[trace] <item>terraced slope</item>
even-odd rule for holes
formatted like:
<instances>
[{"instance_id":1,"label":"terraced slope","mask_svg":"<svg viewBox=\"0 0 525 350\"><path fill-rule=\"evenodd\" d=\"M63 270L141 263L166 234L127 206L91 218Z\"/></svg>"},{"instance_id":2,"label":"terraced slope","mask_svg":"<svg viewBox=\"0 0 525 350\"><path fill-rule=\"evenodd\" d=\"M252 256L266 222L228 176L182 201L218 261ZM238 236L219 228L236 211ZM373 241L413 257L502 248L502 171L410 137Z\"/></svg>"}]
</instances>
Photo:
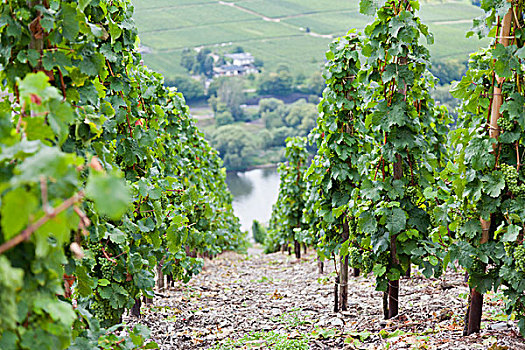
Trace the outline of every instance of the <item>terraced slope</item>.
<instances>
[{"instance_id":1,"label":"terraced slope","mask_svg":"<svg viewBox=\"0 0 525 350\"><path fill-rule=\"evenodd\" d=\"M147 49L144 57L147 65L168 77L185 72L180 65L181 52L186 47L212 47L218 50L226 51L233 46L240 46L264 61L265 67L271 70L282 64L288 65L295 73L301 72L307 75L320 67L324 60L324 53L332 39L345 33L351 28L362 29L372 19L359 14L358 0L235 0L133 0L135 7L135 17L140 33L141 42ZM469 53L475 50L481 45L477 39L465 39L465 32L470 28L472 19L480 13L479 9L473 6L466 0L449 1L443 0L422 3L421 17L430 27L435 36L435 44L431 47L433 58L467 58Z\"/></svg>"}]
</instances>

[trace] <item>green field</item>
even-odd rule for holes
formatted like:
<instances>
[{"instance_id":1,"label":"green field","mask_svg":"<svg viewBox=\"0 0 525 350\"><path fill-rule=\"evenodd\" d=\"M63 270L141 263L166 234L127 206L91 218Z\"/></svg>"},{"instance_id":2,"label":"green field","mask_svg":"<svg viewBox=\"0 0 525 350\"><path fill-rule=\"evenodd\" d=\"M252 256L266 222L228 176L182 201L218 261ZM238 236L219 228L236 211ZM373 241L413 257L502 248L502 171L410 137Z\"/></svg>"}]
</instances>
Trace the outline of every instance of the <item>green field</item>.
<instances>
[{"instance_id":1,"label":"green field","mask_svg":"<svg viewBox=\"0 0 525 350\"><path fill-rule=\"evenodd\" d=\"M135 7L135 19L139 29L141 43L149 50L143 55L147 65L169 77L186 72L180 65L180 58L182 50L187 47L208 47L217 52L227 52L236 46L240 46L264 62L265 69L274 70L281 64L288 65L294 74L301 73L308 75L322 66L328 45L335 37L345 34L351 28L363 29L372 19L358 13L358 0L230 0L226 1L212 0L133 0ZM473 38L465 39L465 32L470 28L472 19L480 14L480 10L470 4L469 0L443 1L434 0L422 3L420 15L423 21L428 24L435 37L435 44L430 47L433 57L438 59L451 58L467 59L468 55L484 44Z\"/></svg>"}]
</instances>

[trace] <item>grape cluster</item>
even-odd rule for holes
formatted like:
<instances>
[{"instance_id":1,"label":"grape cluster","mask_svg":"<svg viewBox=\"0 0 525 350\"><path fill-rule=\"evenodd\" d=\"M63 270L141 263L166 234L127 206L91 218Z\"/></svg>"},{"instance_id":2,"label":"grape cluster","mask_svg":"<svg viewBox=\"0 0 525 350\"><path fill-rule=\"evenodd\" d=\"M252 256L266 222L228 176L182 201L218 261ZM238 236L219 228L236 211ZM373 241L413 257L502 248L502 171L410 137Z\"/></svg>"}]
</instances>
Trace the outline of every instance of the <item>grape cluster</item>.
<instances>
[{"instance_id":1,"label":"grape cluster","mask_svg":"<svg viewBox=\"0 0 525 350\"><path fill-rule=\"evenodd\" d=\"M85 248L94 252L101 250L102 246L103 245L99 242L92 241L89 239L88 238L85 242Z\"/></svg>"},{"instance_id":2,"label":"grape cluster","mask_svg":"<svg viewBox=\"0 0 525 350\"><path fill-rule=\"evenodd\" d=\"M372 271L374 262L372 257L372 253L368 251L367 251L362 254L362 264L361 268L363 272L364 275L368 274Z\"/></svg>"},{"instance_id":3,"label":"grape cluster","mask_svg":"<svg viewBox=\"0 0 525 350\"><path fill-rule=\"evenodd\" d=\"M116 324L120 322L120 317L121 313L112 308L110 304L109 300L100 298L99 296L96 296L94 301L90 304L89 310L93 316L95 316L103 327L108 327L112 325Z\"/></svg>"},{"instance_id":4,"label":"grape cluster","mask_svg":"<svg viewBox=\"0 0 525 350\"><path fill-rule=\"evenodd\" d=\"M515 259L517 269L522 272L525 273L525 247L524 245L520 245L515 248L514 253L514 261Z\"/></svg>"},{"instance_id":5,"label":"grape cluster","mask_svg":"<svg viewBox=\"0 0 525 350\"><path fill-rule=\"evenodd\" d=\"M350 236L352 236L356 235L357 231L357 221L353 218L348 221L349 232Z\"/></svg>"},{"instance_id":6,"label":"grape cluster","mask_svg":"<svg viewBox=\"0 0 525 350\"><path fill-rule=\"evenodd\" d=\"M349 264L351 267L361 269L365 275L371 272L373 268L374 261L371 252L367 251L362 251L355 247L349 248Z\"/></svg>"},{"instance_id":7,"label":"grape cluster","mask_svg":"<svg viewBox=\"0 0 525 350\"><path fill-rule=\"evenodd\" d=\"M415 186L409 186L405 188L405 197L409 199L412 204L417 205L418 200L417 189Z\"/></svg>"},{"instance_id":8,"label":"grape cluster","mask_svg":"<svg viewBox=\"0 0 525 350\"><path fill-rule=\"evenodd\" d=\"M514 123L510 120L508 116L504 115L497 120L497 124L501 129L503 131L511 131L514 127Z\"/></svg>"},{"instance_id":9,"label":"grape cluster","mask_svg":"<svg viewBox=\"0 0 525 350\"><path fill-rule=\"evenodd\" d=\"M111 280L112 277L114 272L114 266L112 262L104 257L105 256L101 256L97 259L98 261L100 270L103 278L110 280Z\"/></svg>"},{"instance_id":10,"label":"grape cluster","mask_svg":"<svg viewBox=\"0 0 525 350\"><path fill-rule=\"evenodd\" d=\"M509 242L504 242L504 247L505 251L508 256L511 256L513 251L513 245Z\"/></svg>"},{"instance_id":11,"label":"grape cluster","mask_svg":"<svg viewBox=\"0 0 525 350\"><path fill-rule=\"evenodd\" d=\"M517 186L517 190L516 194L519 198L524 199L525 199L525 184L521 184Z\"/></svg>"},{"instance_id":12,"label":"grape cluster","mask_svg":"<svg viewBox=\"0 0 525 350\"><path fill-rule=\"evenodd\" d=\"M521 190L525 190L523 187L518 185L518 172L514 166L503 163L500 167L504 177L505 181L506 184L510 192L517 195L520 194Z\"/></svg>"},{"instance_id":13,"label":"grape cluster","mask_svg":"<svg viewBox=\"0 0 525 350\"><path fill-rule=\"evenodd\" d=\"M349 250L349 265L354 268L361 268L362 263L362 259L361 254L358 248L354 247L351 247Z\"/></svg>"},{"instance_id":14,"label":"grape cluster","mask_svg":"<svg viewBox=\"0 0 525 350\"><path fill-rule=\"evenodd\" d=\"M471 275L472 274L484 274L485 268L484 264L479 259L475 259L469 271Z\"/></svg>"},{"instance_id":15,"label":"grape cluster","mask_svg":"<svg viewBox=\"0 0 525 350\"><path fill-rule=\"evenodd\" d=\"M460 212L456 212L455 219L456 225L457 223L456 229L456 233L458 236L458 238L462 236L460 233L460 229L470 220L479 218L479 214L476 213L477 208L469 208L462 211Z\"/></svg>"}]
</instances>

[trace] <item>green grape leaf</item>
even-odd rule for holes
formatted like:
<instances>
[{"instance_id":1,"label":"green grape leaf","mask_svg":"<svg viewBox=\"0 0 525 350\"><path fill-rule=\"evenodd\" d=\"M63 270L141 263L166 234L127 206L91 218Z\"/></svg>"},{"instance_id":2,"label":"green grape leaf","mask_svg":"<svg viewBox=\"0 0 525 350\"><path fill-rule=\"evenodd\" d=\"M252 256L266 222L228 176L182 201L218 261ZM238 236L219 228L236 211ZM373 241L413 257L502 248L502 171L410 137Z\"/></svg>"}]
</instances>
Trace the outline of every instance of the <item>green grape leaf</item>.
<instances>
[{"instance_id":1,"label":"green grape leaf","mask_svg":"<svg viewBox=\"0 0 525 350\"><path fill-rule=\"evenodd\" d=\"M67 326L71 326L76 317L75 313L73 310L72 305L57 299L48 298L44 298L40 297L35 299L34 304L34 308L43 310L47 312L52 319L61 323Z\"/></svg>"},{"instance_id":2,"label":"green grape leaf","mask_svg":"<svg viewBox=\"0 0 525 350\"><path fill-rule=\"evenodd\" d=\"M348 255L349 245L350 241L348 238L341 246L339 254L340 257L344 257Z\"/></svg>"},{"instance_id":3,"label":"green grape leaf","mask_svg":"<svg viewBox=\"0 0 525 350\"><path fill-rule=\"evenodd\" d=\"M407 219L405 211L400 208L395 207L393 208L388 208L385 212L385 222L387 230L392 234L397 234L406 228L406 221Z\"/></svg>"},{"instance_id":4,"label":"green grape leaf","mask_svg":"<svg viewBox=\"0 0 525 350\"><path fill-rule=\"evenodd\" d=\"M109 233L109 237L111 241L117 244L122 244L126 242L127 238L124 232L123 232L119 229L115 227L111 229Z\"/></svg>"},{"instance_id":5,"label":"green grape leaf","mask_svg":"<svg viewBox=\"0 0 525 350\"><path fill-rule=\"evenodd\" d=\"M485 182L483 189L488 195L495 198L499 196L501 192L505 187L505 180L501 171L495 171L491 173L484 175L481 180Z\"/></svg>"},{"instance_id":6,"label":"green grape leaf","mask_svg":"<svg viewBox=\"0 0 525 350\"><path fill-rule=\"evenodd\" d=\"M503 235L501 239L502 242L512 242L516 241L522 228L521 227L517 225L512 224L507 227L507 230Z\"/></svg>"},{"instance_id":7,"label":"green grape leaf","mask_svg":"<svg viewBox=\"0 0 525 350\"><path fill-rule=\"evenodd\" d=\"M51 218L45 223L36 231L34 235L37 236L41 235L47 239L47 238L51 236L55 238L59 244L65 244L70 240L70 236L71 230L77 229L78 225L79 219L77 215L70 215L65 211L58 215Z\"/></svg>"},{"instance_id":8,"label":"green grape leaf","mask_svg":"<svg viewBox=\"0 0 525 350\"><path fill-rule=\"evenodd\" d=\"M92 295L92 291L96 286L94 278L90 277L88 274L87 268L84 266L77 266L75 270L75 274L77 282L77 289L80 296L85 297Z\"/></svg>"},{"instance_id":9,"label":"green grape leaf","mask_svg":"<svg viewBox=\"0 0 525 350\"><path fill-rule=\"evenodd\" d=\"M62 31L65 38L70 41L75 41L76 37L78 34L80 29L79 25L79 21L77 15L77 8L75 3L70 4L62 3Z\"/></svg>"},{"instance_id":10,"label":"green grape leaf","mask_svg":"<svg viewBox=\"0 0 525 350\"><path fill-rule=\"evenodd\" d=\"M36 221L37 218L32 218L39 206L39 201L33 193L27 191L23 188L17 188L7 193L2 199L1 214L1 223L4 240L8 240L20 232L25 228L30 225L31 221Z\"/></svg>"},{"instance_id":11,"label":"green grape leaf","mask_svg":"<svg viewBox=\"0 0 525 350\"><path fill-rule=\"evenodd\" d=\"M374 275L374 276L379 277L383 276L386 272L386 266L381 265L379 264L375 264L372 271Z\"/></svg>"},{"instance_id":12,"label":"green grape leaf","mask_svg":"<svg viewBox=\"0 0 525 350\"><path fill-rule=\"evenodd\" d=\"M95 173L90 176L86 188L86 196L93 201L97 210L102 214L116 220L120 219L127 210L131 199L128 187L123 180L113 175Z\"/></svg>"},{"instance_id":13,"label":"green grape leaf","mask_svg":"<svg viewBox=\"0 0 525 350\"><path fill-rule=\"evenodd\" d=\"M90 4L92 0L79 0L79 4L78 6L81 11L84 11L86 7Z\"/></svg>"}]
</instances>

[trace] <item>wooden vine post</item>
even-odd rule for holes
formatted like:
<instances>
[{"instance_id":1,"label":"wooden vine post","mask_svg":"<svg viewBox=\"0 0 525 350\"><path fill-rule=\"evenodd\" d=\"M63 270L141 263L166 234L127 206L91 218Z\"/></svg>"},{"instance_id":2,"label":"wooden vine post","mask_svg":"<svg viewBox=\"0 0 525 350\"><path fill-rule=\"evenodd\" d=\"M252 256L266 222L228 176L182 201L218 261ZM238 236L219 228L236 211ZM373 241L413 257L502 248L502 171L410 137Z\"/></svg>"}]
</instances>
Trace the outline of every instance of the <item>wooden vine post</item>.
<instances>
[{"instance_id":1,"label":"wooden vine post","mask_svg":"<svg viewBox=\"0 0 525 350\"><path fill-rule=\"evenodd\" d=\"M496 75L495 84L493 88L489 127L489 133L490 137L497 140L500 134L500 128L497 123L501 115L500 110L503 103L502 89L501 86L505 79ZM476 288L472 288L470 295L470 304L468 308L468 322L466 335L479 332L481 327L481 323L483 300L483 294L479 293ZM496 44L501 44L506 47L509 45L509 40L513 17L513 9L511 7L506 15L504 16L499 35L496 40ZM480 218L482 233L480 244L484 244L489 241L491 233L491 219L487 220ZM492 153L496 156L496 167L497 165L497 155L499 146L497 142L493 144L493 149Z\"/></svg>"},{"instance_id":2,"label":"wooden vine post","mask_svg":"<svg viewBox=\"0 0 525 350\"><path fill-rule=\"evenodd\" d=\"M348 255L344 255L346 256L340 258L340 275L339 279L340 283L339 289L340 297L339 299L340 303L340 307L339 307L341 311L348 311L348 287L349 265L349 259ZM346 217L343 224L342 243L348 241L349 237L349 227Z\"/></svg>"},{"instance_id":3,"label":"wooden vine post","mask_svg":"<svg viewBox=\"0 0 525 350\"><path fill-rule=\"evenodd\" d=\"M294 235L294 252L296 259L300 259L301 257L301 244L297 239L295 236L295 232ZM296 186L298 187L301 185L299 185L302 180L301 168L302 164L300 159L296 167L297 176L296 174ZM295 227L299 229L300 225L298 222Z\"/></svg>"},{"instance_id":4,"label":"wooden vine post","mask_svg":"<svg viewBox=\"0 0 525 350\"><path fill-rule=\"evenodd\" d=\"M399 307L399 280L388 281L388 319L392 318L398 315ZM393 166L393 176L394 180L400 180L403 176L403 162L402 158L400 154L396 154L396 161ZM399 265L399 260L397 254L397 247L396 243L398 235L392 235L390 239L390 248L391 262L395 265Z\"/></svg>"},{"instance_id":5,"label":"wooden vine post","mask_svg":"<svg viewBox=\"0 0 525 350\"><path fill-rule=\"evenodd\" d=\"M339 279L340 283L339 290L339 303L340 301L339 309L342 311L348 311L348 288L349 266L349 259L348 254L344 256L340 257L340 270ZM341 243L344 244L349 240L350 236L350 231L347 214L345 212L342 226L342 230ZM351 127L347 124L342 127L342 129L347 134L351 133ZM347 81L350 85L356 77L352 75L347 78ZM349 91L346 91L345 94L346 99L353 100L353 99ZM348 114L350 117L350 122L352 119L352 112L348 110ZM355 44L352 48L354 52L356 49ZM348 164L349 168L351 168L352 164Z\"/></svg>"}]
</instances>

